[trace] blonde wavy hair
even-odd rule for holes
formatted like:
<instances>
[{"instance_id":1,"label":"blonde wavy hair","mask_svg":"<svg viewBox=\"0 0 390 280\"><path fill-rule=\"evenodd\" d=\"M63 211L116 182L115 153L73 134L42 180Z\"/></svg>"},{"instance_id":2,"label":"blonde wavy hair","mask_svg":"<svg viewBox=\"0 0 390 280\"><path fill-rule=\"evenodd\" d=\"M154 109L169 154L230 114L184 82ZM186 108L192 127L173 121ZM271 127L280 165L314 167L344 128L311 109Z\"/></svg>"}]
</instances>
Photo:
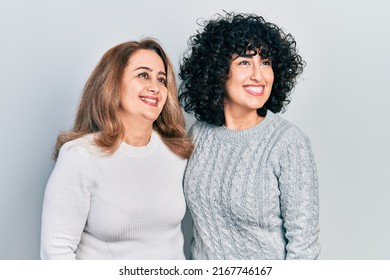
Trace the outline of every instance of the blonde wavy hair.
<instances>
[{"instance_id":1,"label":"blonde wavy hair","mask_svg":"<svg viewBox=\"0 0 390 280\"><path fill-rule=\"evenodd\" d=\"M176 80L172 65L169 59L160 45L155 39L146 38L140 41L131 41L120 44L110 49L105 53L85 84L77 112L73 127L70 131L60 133L57 138L55 149L53 156L55 160L58 158L59 151L63 144L67 142L81 137L90 133L95 133L95 144L104 152L109 155L116 151L124 136L124 130L119 113L121 90L121 80L125 69L131 56L137 51L143 49L155 51L162 59L166 68L167 78L167 99L160 115L153 124L154 130L158 132L164 142L172 152L184 159L188 159L193 149L192 141L188 138L185 128L185 120L178 100L177 91Z\"/></svg>"}]
</instances>

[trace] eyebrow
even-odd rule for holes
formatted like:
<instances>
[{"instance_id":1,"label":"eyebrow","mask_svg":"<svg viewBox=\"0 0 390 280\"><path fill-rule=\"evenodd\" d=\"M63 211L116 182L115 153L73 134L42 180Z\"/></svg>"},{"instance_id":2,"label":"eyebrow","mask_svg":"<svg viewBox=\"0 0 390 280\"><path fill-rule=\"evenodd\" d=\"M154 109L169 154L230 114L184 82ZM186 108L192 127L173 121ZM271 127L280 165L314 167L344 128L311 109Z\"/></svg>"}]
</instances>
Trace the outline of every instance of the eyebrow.
<instances>
[{"instance_id":1,"label":"eyebrow","mask_svg":"<svg viewBox=\"0 0 390 280\"><path fill-rule=\"evenodd\" d=\"M145 66L141 66L137 68L136 67L135 71L140 70L146 70L150 72L153 72L153 69L150 68ZM167 76L165 72L161 71L159 71L158 74L161 75Z\"/></svg>"}]
</instances>

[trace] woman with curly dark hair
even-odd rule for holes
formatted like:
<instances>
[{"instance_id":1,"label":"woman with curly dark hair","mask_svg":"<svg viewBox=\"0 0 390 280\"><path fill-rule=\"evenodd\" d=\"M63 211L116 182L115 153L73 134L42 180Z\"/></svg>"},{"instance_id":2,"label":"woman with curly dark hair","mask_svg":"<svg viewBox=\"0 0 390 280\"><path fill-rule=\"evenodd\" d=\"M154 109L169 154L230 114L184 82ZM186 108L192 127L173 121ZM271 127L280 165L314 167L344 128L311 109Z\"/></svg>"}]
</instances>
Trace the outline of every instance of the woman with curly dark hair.
<instances>
[{"instance_id":1,"label":"woman with curly dark hair","mask_svg":"<svg viewBox=\"0 0 390 280\"><path fill-rule=\"evenodd\" d=\"M197 120L190 131L195 149L187 165L184 183L186 199L194 221L194 238L192 246L192 259L317 259L320 251L319 238L319 204L317 170L309 140L301 130L276 114L283 111L289 102L288 98L296 83L297 78L302 72L305 63L297 52L296 43L293 37L274 24L267 22L258 15L227 13L205 23L203 29L189 39L189 49L182 60L179 75L182 80L179 97L185 111L194 113Z\"/></svg>"}]
</instances>

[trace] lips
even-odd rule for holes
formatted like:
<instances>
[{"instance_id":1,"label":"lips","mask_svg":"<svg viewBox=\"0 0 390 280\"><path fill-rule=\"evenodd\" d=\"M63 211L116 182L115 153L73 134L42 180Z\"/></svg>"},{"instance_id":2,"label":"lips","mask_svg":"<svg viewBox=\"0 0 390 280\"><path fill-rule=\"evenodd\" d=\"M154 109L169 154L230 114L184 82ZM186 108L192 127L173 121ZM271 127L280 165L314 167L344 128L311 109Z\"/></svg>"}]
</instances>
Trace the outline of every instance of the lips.
<instances>
[{"instance_id":1,"label":"lips","mask_svg":"<svg viewBox=\"0 0 390 280\"><path fill-rule=\"evenodd\" d=\"M249 86L244 86L244 90L248 93L255 96L261 96L264 92L264 86L255 86L251 85Z\"/></svg>"},{"instance_id":2,"label":"lips","mask_svg":"<svg viewBox=\"0 0 390 280\"><path fill-rule=\"evenodd\" d=\"M142 102L143 102L148 105L152 106L157 107L157 106L159 99L155 97L151 96L141 96L140 98Z\"/></svg>"}]
</instances>

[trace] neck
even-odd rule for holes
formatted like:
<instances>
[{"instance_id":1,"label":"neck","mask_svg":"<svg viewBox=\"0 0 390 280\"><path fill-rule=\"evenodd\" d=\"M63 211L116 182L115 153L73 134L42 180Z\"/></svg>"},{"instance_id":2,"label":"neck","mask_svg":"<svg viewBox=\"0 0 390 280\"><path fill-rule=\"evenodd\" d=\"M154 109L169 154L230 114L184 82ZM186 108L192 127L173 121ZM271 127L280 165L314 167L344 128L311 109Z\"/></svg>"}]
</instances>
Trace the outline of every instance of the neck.
<instances>
[{"instance_id":1,"label":"neck","mask_svg":"<svg viewBox=\"0 0 390 280\"><path fill-rule=\"evenodd\" d=\"M259 116L256 111L248 113L244 113L238 114L237 113L233 114L230 113L225 111L225 125L228 129L235 130L242 130L247 129L256 125L264 119L264 117Z\"/></svg>"},{"instance_id":2,"label":"neck","mask_svg":"<svg viewBox=\"0 0 390 280\"><path fill-rule=\"evenodd\" d=\"M152 130L151 126L150 129L142 130L125 130L125 134L123 140L126 144L137 147L144 146L145 146L149 143L151 136Z\"/></svg>"},{"instance_id":3,"label":"neck","mask_svg":"<svg viewBox=\"0 0 390 280\"><path fill-rule=\"evenodd\" d=\"M135 147L146 146L149 142L150 140L153 127L153 123L151 122L144 123L140 122L133 121L129 122L123 122L124 127L125 131L124 135L123 140L125 143Z\"/></svg>"},{"instance_id":4,"label":"neck","mask_svg":"<svg viewBox=\"0 0 390 280\"><path fill-rule=\"evenodd\" d=\"M125 116L123 113L121 116L121 121L124 128L124 136L122 141L129 145L136 147L146 146L150 142L151 135L153 128L153 121L149 119L138 117L139 118L129 115Z\"/></svg>"}]
</instances>

